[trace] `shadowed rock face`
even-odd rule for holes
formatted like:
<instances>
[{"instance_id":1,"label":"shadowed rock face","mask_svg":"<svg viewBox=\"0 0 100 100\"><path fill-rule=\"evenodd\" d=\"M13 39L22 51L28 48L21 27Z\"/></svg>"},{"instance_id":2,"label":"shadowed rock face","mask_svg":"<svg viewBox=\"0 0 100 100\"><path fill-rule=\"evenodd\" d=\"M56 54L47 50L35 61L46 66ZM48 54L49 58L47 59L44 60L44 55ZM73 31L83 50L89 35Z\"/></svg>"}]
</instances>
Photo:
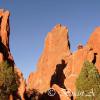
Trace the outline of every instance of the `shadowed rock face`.
<instances>
[{"instance_id":1,"label":"shadowed rock face","mask_svg":"<svg viewBox=\"0 0 100 100\"><path fill-rule=\"evenodd\" d=\"M96 28L92 34L91 35L89 39L89 40L85 46L79 45L77 51L73 53L70 52L70 46L68 34L68 29L65 27L59 24L55 26L52 31L48 33L46 38L45 40L45 44L43 52L38 62L37 67L37 71L30 74L28 80L28 88L31 89L37 89L41 92L43 92L49 89L51 85L52 89L54 87L56 91L57 91L60 96L60 98L61 100L66 100L66 96L65 96L62 97L61 93L61 89L67 89L72 94L73 91L75 94L75 83L76 79L80 72L82 67L85 60L87 60L94 63L99 71L100 72L100 35L100 27ZM66 65L62 70L61 63L62 58L65 62ZM73 98L69 97L67 99L73 100ZM63 80L62 83L60 84L61 80ZM64 79L62 79L63 77L64 75ZM63 83L63 88L62 85ZM65 99L63 98L65 97Z\"/></svg>"}]
</instances>

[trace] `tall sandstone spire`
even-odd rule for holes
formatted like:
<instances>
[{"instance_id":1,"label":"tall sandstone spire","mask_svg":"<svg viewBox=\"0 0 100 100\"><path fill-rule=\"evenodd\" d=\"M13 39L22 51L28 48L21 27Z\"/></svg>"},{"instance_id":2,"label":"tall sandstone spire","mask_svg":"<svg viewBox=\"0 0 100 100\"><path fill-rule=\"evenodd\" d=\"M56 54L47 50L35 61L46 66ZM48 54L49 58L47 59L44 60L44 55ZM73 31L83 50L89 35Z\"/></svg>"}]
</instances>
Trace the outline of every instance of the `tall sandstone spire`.
<instances>
[{"instance_id":1,"label":"tall sandstone spire","mask_svg":"<svg viewBox=\"0 0 100 100\"><path fill-rule=\"evenodd\" d=\"M2 9L0 9L0 62L4 60L8 60L13 62L13 57L11 55L9 47L9 39L10 31L9 20L10 12L6 10L6 11Z\"/></svg>"},{"instance_id":2,"label":"tall sandstone spire","mask_svg":"<svg viewBox=\"0 0 100 100\"><path fill-rule=\"evenodd\" d=\"M30 89L35 88L39 90L40 90L40 92L46 91L50 86L51 76L54 74L56 67L57 64L60 64L62 59L67 61L67 59L70 55L71 54L70 49L69 39L68 34L68 29L64 26L60 25L62 24L58 24L51 30L52 31L48 33L45 40L45 44L44 49L40 58L37 65L38 66L37 71L38 72L31 73L28 80L28 88Z\"/></svg>"},{"instance_id":3,"label":"tall sandstone spire","mask_svg":"<svg viewBox=\"0 0 100 100\"><path fill-rule=\"evenodd\" d=\"M25 87L25 80L24 80L22 72L17 68L14 62L13 56L12 55L10 51L9 44L10 30L9 20L10 12L6 10L0 9L0 62L5 61L6 60L10 62L11 65L12 63L12 67L13 66L16 73L18 77L18 80L17 80L19 83L18 92L19 96L20 94L21 100L24 100L24 96L22 95L24 95ZM12 98L11 100L13 100Z\"/></svg>"}]
</instances>

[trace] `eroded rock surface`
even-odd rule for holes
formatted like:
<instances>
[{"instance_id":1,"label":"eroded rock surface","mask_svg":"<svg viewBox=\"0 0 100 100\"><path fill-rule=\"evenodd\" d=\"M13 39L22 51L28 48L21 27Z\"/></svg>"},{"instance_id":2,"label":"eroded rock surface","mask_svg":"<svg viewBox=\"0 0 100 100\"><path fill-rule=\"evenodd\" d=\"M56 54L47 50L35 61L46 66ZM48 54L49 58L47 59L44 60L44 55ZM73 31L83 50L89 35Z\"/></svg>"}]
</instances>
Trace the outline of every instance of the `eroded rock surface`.
<instances>
[{"instance_id":1,"label":"eroded rock surface","mask_svg":"<svg viewBox=\"0 0 100 100\"><path fill-rule=\"evenodd\" d=\"M21 72L18 68L15 67L17 65L15 65L13 57L10 51L9 44L10 30L9 20L10 12L6 10L0 9L0 62L5 61L5 60L9 61L9 62L13 67L14 65L14 68L17 75L19 77L17 81L21 82L20 83L19 87L18 88L18 93L20 96L22 100L24 100L23 94L25 90L25 81ZM11 94L10 99L13 100L13 96Z\"/></svg>"},{"instance_id":2,"label":"eroded rock surface","mask_svg":"<svg viewBox=\"0 0 100 100\"><path fill-rule=\"evenodd\" d=\"M0 9L0 62L3 62L1 61L6 60L13 61L13 59L10 52L9 45L9 39L10 31L9 20L10 12L8 11L6 11L2 9Z\"/></svg>"},{"instance_id":3,"label":"eroded rock surface","mask_svg":"<svg viewBox=\"0 0 100 100\"><path fill-rule=\"evenodd\" d=\"M16 67L15 66L15 70L17 77L17 82L19 86L18 87L18 95L20 96L21 100L25 100L24 95L26 89L26 85L25 80L21 71Z\"/></svg>"},{"instance_id":4,"label":"eroded rock surface","mask_svg":"<svg viewBox=\"0 0 100 100\"><path fill-rule=\"evenodd\" d=\"M43 52L38 62L37 67L37 71L31 73L28 79L28 88L31 89L37 89L41 92L47 91L50 87L53 88L59 93L60 97L61 100L69 99L73 100L69 97L66 99L65 95L63 98L61 95L61 89L68 90L73 94L73 98L76 90L75 84L76 80L80 72L82 67L85 60L87 60L94 63L99 71L100 72L100 35L100 27L98 27L94 30L89 39L86 45L84 47L82 44L78 45L78 50L72 53L71 54L70 47L70 46L68 34L68 30L66 27L59 24L55 26L52 31L48 33L46 38L45 40L45 44ZM65 63L65 67L63 69L63 67ZM64 63L61 62L63 59ZM51 82L52 80L52 84L51 86ZM66 93L69 91L65 91Z\"/></svg>"},{"instance_id":5,"label":"eroded rock surface","mask_svg":"<svg viewBox=\"0 0 100 100\"><path fill-rule=\"evenodd\" d=\"M70 48L70 44L68 34L68 28L65 27L60 24L57 24L47 35L45 41L44 49L40 58L37 65L37 71L35 72L33 72L29 75L27 87L26 86L25 79L24 81L23 75L19 69L15 67L17 65L15 65L13 57L10 51L9 44L9 37L10 33L9 18L10 14L9 11L6 11L1 9L0 12L0 62L7 60L14 66L15 70L16 74L17 73L19 85L18 90L18 94L20 95L21 99L21 100L25 100L24 95L26 91L30 92L35 89L37 91L38 89L38 92L35 92L42 96L42 98L47 98L51 99L51 97L48 97L46 91L51 88L55 90L57 93L58 100L73 100L73 96L75 98L74 94L76 90L75 84L76 80L80 72L82 67L85 60L87 60L95 64L97 68L99 71L100 73L100 27L98 27L94 30L89 39L86 45L84 46L81 44L78 45L78 50L72 53L71 54ZM55 95L54 100L56 100L57 99ZM31 95L34 97L34 96L32 93ZM66 94L70 94L68 95L66 97ZM26 96L28 95L26 92ZM11 98L13 98L12 95Z\"/></svg>"},{"instance_id":6,"label":"eroded rock surface","mask_svg":"<svg viewBox=\"0 0 100 100\"><path fill-rule=\"evenodd\" d=\"M100 73L100 27L96 27L90 37L87 43L87 45L91 47L91 49L92 47L95 54L95 58L93 64L94 62Z\"/></svg>"},{"instance_id":7,"label":"eroded rock surface","mask_svg":"<svg viewBox=\"0 0 100 100\"><path fill-rule=\"evenodd\" d=\"M56 25L51 31L51 32L48 33L45 40L45 44L43 52L39 60L37 65L38 67L38 71L34 73L31 73L29 77L28 82L29 89L35 88L41 91L42 92L47 90L50 86L51 76L54 74L56 67L57 64L60 64L62 59L64 60L66 59L67 61L67 57L69 57L71 53L70 51L70 47L68 33L68 29L64 26L63 26L60 24Z\"/></svg>"}]
</instances>

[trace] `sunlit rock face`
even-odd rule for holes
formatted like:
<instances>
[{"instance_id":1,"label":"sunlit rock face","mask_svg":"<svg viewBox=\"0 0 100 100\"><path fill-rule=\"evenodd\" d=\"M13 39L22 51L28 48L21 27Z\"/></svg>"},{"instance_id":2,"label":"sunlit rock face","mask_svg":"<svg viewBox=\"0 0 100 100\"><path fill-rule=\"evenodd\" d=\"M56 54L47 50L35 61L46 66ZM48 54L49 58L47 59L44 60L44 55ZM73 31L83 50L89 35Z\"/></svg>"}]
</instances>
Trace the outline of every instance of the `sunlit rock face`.
<instances>
[{"instance_id":1,"label":"sunlit rock face","mask_svg":"<svg viewBox=\"0 0 100 100\"><path fill-rule=\"evenodd\" d=\"M15 65L13 57L10 51L9 44L10 30L9 20L10 12L6 10L0 9L0 62L5 61L5 60L9 61L9 63L13 66L14 66L15 71L18 77L19 77L17 81L19 81L20 84L18 88L18 93L20 96L22 100L24 100L23 93L24 95L25 87L25 81L23 77L23 75L19 69L15 67L17 65ZM13 100L13 97L12 98Z\"/></svg>"},{"instance_id":2,"label":"sunlit rock face","mask_svg":"<svg viewBox=\"0 0 100 100\"><path fill-rule=\"evenodd\" d=\"M10 12L8 11L4 11L2 8L0 11L0 35L1 41L5 46L8 50L9 48L9 33L10 33L9 20Z\"/></svg>"},{"instance_id":3,"label":"sunlit rock face","mask_svg":"<svg viewBox=\"0 0 100 100\"><path fill-rule=\"evenodd\" d=\"M67 66L64 71L66 77L65 82L64 81L66 87L70 89L71 89L71 90L75 95L75 88L76 90L75 85L76 79L78 76L80 72L82 67L85 60L87 60L93 63L94 63L97 68L100 74L100 45L99 47L100 43L100 27L97 27L90 36L90 37L87 43L85 44L87 45L79 49L70 56L69 59Z\"/></svg>"},{"instance_id":4,"label":"sunlit rock face","mask_svg":"<svg viewBox=\"0 0 100 100\"><path fill-rule=\"evenodd\" d=\"M95 54L95 57L94 62L100 73L100 27L96 27L90 37L87 43L87 45L91 47L91 49L92 47Z\"/></svg>"},{"instance_id":5,"label":"sunlit rock face","mask_svg":"<svg viewBox=\"0 0 100 100\"><path fill-rule=\"evenodd\" d=\"M19 79L17 81L19 85L18 90L18 94L21 98L21 100L25 100L24 95L26 87L26 85L25 80L21 71L19 71L21 70L16 67L14 68L17 75L17 79Z\"/></svg>"},{"instance_id":6,"label":"sunlit rock face","mask_svg":"<svg viewBox=\"0 0 100 100\"><path fill-rule=\"evenodd\" d=\"M65 86L71 90L73 92L75 92L75 85L76 79L80 72L82 67L83 67L83 62L84 64L85 60L87 60L91 62L92 62L94 58L94 54L93 50L89 47L87 46L82 47L84 48L79 49L70 56L68 61L67 66L64 70L64 75L65 73L66 78L64 82Z\"/></svg>"},{"instance_id":7,"label":"sunlit rock face","mask_svg":"<svg viewBox=\"0 0 100 100\"><path fill-rule=\"evenodd\" d=\"M24 100L24 94L26 90L30 90L34 89L38 90L41 94L44 92L45 92L50 88L52 88L57 91L57 92L59 96L60 100L71 100L74 96L73 94L72 97L68 96L66 98L66 94L68 93L71 94L75 93L76 89L75 85L76 79L78 76L80 72L82 67L85 60L87 60L95 64L97 68L99 71L100 73L100 27L98 27L94 30L85 46L81 45L83 44L78 45L78 50L72 53L71 54L70 48L70 44L68 34L68 28L59 24L56 25L47 35L45 39L45 42L44 49L37 64L37 71L35 72L33 72L29 75L27 87L22 73L19 69L15 67L17 65L15 65L13 57L10 51L9 44L9 37L10 33L9 18L10 14L9 11L6 11L1 9L0 12L0 62L7 60L13 65L17 74L19 83L18 92L22 100Z\"/></svg>"},{"instance_id":8,"label":"sunlit rock face","mask_svg":"<svg viewBox=\"0 0 100 100\"><path fill-rule=\"evenodd\" d=\"M10 31L9 20L10 12L8 11L6 11L2 9L0 9L0 62L2 62L4 60L8 60L13 62L13 57L11 55L9 47L9 39Z\"/></svg>"},{"instance_id":9,"label":"sunlit rock face","mask_svg":"<svg viewBox=\"0 0 100 100\"><path fill-rule=\"evenodd\" d=\"M44 49L40 58L37 65L37 71L30 74L28 80L28 89L37 89L41 92L47 91L50 87L53 88L59 93L61 100L64 100L64 97L66 97L66 94L63 98L60 94L61 94L61 89L68 90L69 90L71 94L75 94L76 89L75 85L76 79L78 76L80 72L82 67L85 60L87 60L95 64L97 68L99 71L100 73L100 38L100 27L98 27L94 30L89 39L86 45L84 47L82 44L78 45L78 50L72 53L71 54L70 48L70 44L68 34L68 30L66 27L59 24L58 24L48 33L45 39L45 44ZM71 99L69 96L68 99ZM66 93L68 92L67 90ZM51 84L52 82L52 86ZM74 98L74 95L73 96Z\"/></svg>"},{"instance_id":10,"label":"sunlit rock face","mask_svg":"<svg viewBox=\"0 0 100 100\"><path fill-rule=\"evenodd\" d=\"M34 88L38 89L42 92L47 90L50 86L51 76L54 74L56 67L57 64L60 64L62 59L67 61L67 59L71 54L70 50L70 46L68 34L68 29L64 26L60 25L62 24L58 24L51 30L52 31L48 33L45 39L45 42L44 49L40 58L37 65L38 66L37 70L38 69L35 73L31 73L28 79L28 85L30 89Z\"/></svg>"}]
</instances>

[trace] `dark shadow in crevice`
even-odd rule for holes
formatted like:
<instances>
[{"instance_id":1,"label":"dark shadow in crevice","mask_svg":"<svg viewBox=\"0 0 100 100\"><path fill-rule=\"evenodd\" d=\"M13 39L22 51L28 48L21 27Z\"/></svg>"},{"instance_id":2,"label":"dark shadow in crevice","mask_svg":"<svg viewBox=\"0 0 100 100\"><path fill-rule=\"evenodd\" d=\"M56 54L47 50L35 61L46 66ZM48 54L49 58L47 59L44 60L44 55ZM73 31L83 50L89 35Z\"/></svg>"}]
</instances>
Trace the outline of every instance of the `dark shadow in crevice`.
<instances>
[{"instance_id":1,"label":"dark shadow in crevice","mask_svg":"<svg viewBox=\"0 0 100 100\"><path fill-rule=\"evenodd\" d=\"M8 56L8 52L7 49L3 43L1 42L1 38L0 41L0 54L1 52L6 60Z\"/></svg>"},{"instance_id":2,"label":"dark shadow in crevice","mask_svg":"<svg viewBox=\"0 0 100 100\"><path fill-rule=\"evenodd\" d=\"M1 28L2 16L0 18L0 30Z\"/></svg>"},{"instance_id":3,"label":"dark shadow in crevice","mask_svg":"<svg viewBox=\"0 0 100 100\"><path fill-rule=\"evenodd\" d=\"M48 90L47 92L42 94L41 98L38 100L61 100L59 95L55 90L55 95L53 96L48 95Z\"/></svg>"},{"instance_id":4,"label":"dark shadow in crevice","mask_svg":"<svg viewBox=\"0 0 100 100\"><path fill-rule=\"evenodd\" d=\"M61 62L61 64L57 64L56 67L56 69L54 73L51 78L50 85L51 88L53 84L56 84L60 87L66 89L65 85L64 84L65 76L63 72L63 71L67 64L66 65L65 60L62 59Z\"/></svg>"},{"instance_id":5,"label":"dark shadow in crevice","mask_svg":"<svg viewBox=\"0 0 100 100\"><path fill-rule=\"evenodd\" d=\"M96 58L97 54L98 53L94 53L94 58L92 62L94 65L96 62L96 60L97 56Z\"/></svg>"},{"instance_id":6,"label":"dark shadow in crevice","mask_svg":"<svg viewBox=\"0 0 100 100\"><path fill-rule=\"evenodd\" d=\"M6 59L10 65L13 66L14 66L14 61L8 58L9 54L9 52L7 48L1 41L1 36L0 39L0 53L2 53L5 61Z\"/></svg>"},{"instance_id":7,"label":"dark shadow in crevice","mask_svg":"<svg viewBox=\"0 0 100 100\"><path fill-rule=\"evenodd\" d=\"M71 48L69 40L68 41L69 50Z\"/></svg>"},{"instance_id":8,"label":"dark shadow in crevice","mask_svg":"<svg viewBox=\"0 0 100 100\"><path fill-rule=\"evenodd\" d=\"M73 100L74 100L73 95L72 95L70 99Z\"/></svg>"}]
</instances>

